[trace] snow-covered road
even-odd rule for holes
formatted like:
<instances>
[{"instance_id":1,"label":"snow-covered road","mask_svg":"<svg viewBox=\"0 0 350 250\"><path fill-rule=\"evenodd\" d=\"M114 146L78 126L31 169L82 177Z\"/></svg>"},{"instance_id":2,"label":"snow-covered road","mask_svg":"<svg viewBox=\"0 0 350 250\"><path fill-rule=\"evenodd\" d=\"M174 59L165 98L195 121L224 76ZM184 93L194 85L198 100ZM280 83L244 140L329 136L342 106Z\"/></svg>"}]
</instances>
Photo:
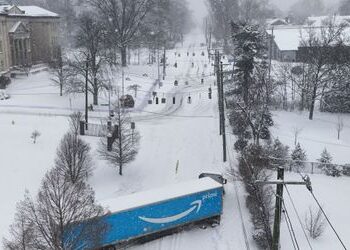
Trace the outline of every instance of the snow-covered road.
<instances>
[{"instance_id":1,"label":"snow-covered road","mask_svg":"<svg viewBox=\"0 0 350 250\"><path fill-rule=\"evenodd\" d=\"M221 250L246 249L246 242L242 228L242 222L247 228L249 235L250 227L249 216L243 208L243 222L240 216L237 198L244 204L244 190L238 182L237 195L231 178L228 174L231 165L222 163L221 139L219 133L216 91L214 84L213 68L209 63L206 48L199 45L205 40L200 31L191 33L182 46L168 52L168 62L167 75L162 87L153 89L151 78L147 80L139 99L139 105L132 115L142 136L140 150L135 161L126 167L123 177L118 175L116 170L100 159L96 151L99 138L83 137L91 144L96 168L90 182L95 189L97 201L102 201L118 196L197 178L200 173L209 171L223 173L230 181L225 187L226 191L221 226L204 230L195 228L142 245L133 247L133 249L176 249L180 250L195 249L210 250L217 249ZM0 200L6 202L0 209L0 238L6 235L15 211L15 203L21 199L26 188L34 195L46 170L52 167L56 148L68 125L67 119L63 117L72 112L67 99L38 95L32 96L18 95L0 108L1 118L0 123L2 143L0 149L2 153L0 184ZM17 82L11 87L14 93L21 91L42 92L53 88L40 75L36 78L30 78L39 81L28 86L26 91L23 87L26 82ZM145 105L151 97L150 90L156 90L158 98L166 98L166 103ZM34 146L30 140L30 133L36 128L43 134ZM102 108L89 116L96 119L107 114ZM72 104L77 108L82 107L83 102L80 97ZM208 98L208 87L212 87L213 99ZM140 72L150 70L149 66L145 66ZM174 80L179 80L179 86L174 86ZM234 165L234 156L230 155L232 165ZM255 249L250 239L250 249ZM179 67L173 67L176 61ZM191 95L191 103L187 102ZM15 157L17 151L20 157ZM204 83L200 84L203 77ZM172 103L175 96L175 104Z\"/></svg>"},{"instance_id":2,"label":"snow-covered road","mask_svg":"<svg viewBox=\"0 0 350 250\"><path fill-rule=\"evenodd\" d=\"M220 250L247 249L242 227L242 221L239 211L236 194L231 178L228 174L231 164L223 164L221 140L219 133L216 91L214 84L214 76L209 76L214 69L210 66L205 48L201 48L202 36L199 32L187 39L191 42L183 48L176 49L177 55L172 51L169 52L169 66L178 61L178 68L169 67L164 85L166 90L158 89L158 96L167 98L167 103L162 106L153 104L146 107L144 112L149 112L149 116L139 120L136 124L142 135L140 151L135 162L126 167L124 177L117 176L116 171L107 167L103 164L97 168L91 182L96 191L97 200L106 200L121 195L154 188L197 178L200 173L209 171L222 173L229 178L229 182L225 188L226 192L224 203L224 209L221 225L215 228L208 228L204 230L197 228L170 236L142 245L133 247L132 249L176 249L180 250L193 249L211 250L216 249ZM238 182L237 188L240 200L244 207L244 190ZM244 224L250 232L249 216L243 208ZM213 99L208 98L208 87L213 88ZM178 87L173 86L174 79L180 79ZM207 76L201 85L202 72ZM255 248L248 235L251 249ZM176 96L176 104L172 104L172 98ZM188 96L191 96L191 103L188 103ZM200 55L204 50L206 56ZM186 51L191 52L188 57ZM233 154L230 159L234 161ZM176 172L177 162L179 167ZM186 80L189 84L185 85Z\"/></svg>"}]
</instances>

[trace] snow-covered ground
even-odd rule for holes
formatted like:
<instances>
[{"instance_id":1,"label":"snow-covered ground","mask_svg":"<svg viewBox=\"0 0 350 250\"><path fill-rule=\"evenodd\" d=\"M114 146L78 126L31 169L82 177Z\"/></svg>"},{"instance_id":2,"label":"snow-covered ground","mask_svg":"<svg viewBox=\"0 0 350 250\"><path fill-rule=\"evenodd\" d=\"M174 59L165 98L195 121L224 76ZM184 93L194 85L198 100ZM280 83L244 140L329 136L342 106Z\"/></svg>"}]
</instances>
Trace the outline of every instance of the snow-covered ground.
<instances>
[{"instance_id":1,"label":"snow-covered ground","mask_svg":"<svg viewBox=\"0 0 350 250\"><path fill-rule=\"evenodd\" d=\"M333 157L333 162L339 164L345 164L350 162L349 154L350 152L350 116L343 114L342 117L344 124L344 128L341 133L340 140L337 140L337 136L336 125L338 121L338 114L320 113L316 112L313 121L308 120L308 113L289 112L285 111L274 111L274 118L275 125L272 130L274 137L278 138L292 150L294 147L294 134L295 128L302 129L298 137L298 141L305 150L309 161L316 161L325 147ZM350 217L348 211L350 204L350 198L348 194L350 191L350 177L344 177L336 178L318 174L310 174L310 176L315 196L317 197L346 246L350 246L350 231L348 225L350 221ZM302 223L304 223L306 215L310 207L317 211L317 205L309 192L305 186L294 186L292 185L287 187L294 202ZM319 239L315 240L310 239L313 249L342 249L335 235L327 223L326 225L325 232ZM308 243L304 235L296 214L293 209L293 205L290 201L288 194L285 189L284 196L287 209L292 221L300 249L309 249ZM286 224L283 217L281 240L283 249L294 249L289 234ZM301 176L294 173L286 172L286 180L301 181Z\"/></svg>"},{"instance_id":2,"label":"snow-covered ground","mask_svg":"<svg viewBox=\"0 0 350 250\"><path fill-rule=\"evenodd\" d=\"M232 147L235 138L228 133L229 158L230 163L222 164L221 139L218 133L218 112L214 79L205 48L200 48L200 43L204 40L200 32L194 32L186 40L183 47L179 46L174 50L168 52L168 62L167 75L162 87L153 85L158 71L155 65L131 65L126 74L132 81L126 81L126 85L137 83L141 86L132 115L136 122L136 126L142 136L140 150L135 161L125 167L124 176L119 176L116 170L100 159L96 151L99 139L92 137L82 138L91 144L95 168L90 183L96 191L96 200L105 203L111 198L197 178L200 173L206 171L220 172L228 176L229 182L225 187L226 192L221 226L204 230L197 228L134 247L131 249L199 249L206 250L247 249L242 227L246 227L250 249L257 249L250 236L251 228L250 216L245 208L245 191L239 181L234 182L227 173L230 167L235 167L236 162ZM52 167L57 147L62 136L68 130L68 121L65 116L75 110L82 110L84 103L83 95L59 97L57 86L53 86L48 72L43 72L26 78L16 79L8 89L11 99L0 102L0 150L1 158L0 172L0 238L8 234L8 227L12 222L16 204L23 196L25 188L34 195L46 170ZM299 138L300 143L306 150L310 160L316 160L324 147L328 149L337 163L350 163L348 159L350 136L350 118L344 115L344 128L339 142L336 138L336 115L316 114L314 121L307 121L307 115L288 112L273 112L276 125L273 129L273 135L292 148L294 143L294 128L302 128ZM347 209L349 207L350 177L333 178L322 175L310 175L315 192L346 244L350 244L346 237L350 234L347 224L350 220ZM289 189L302 218L310 205L315 205L305 187L290 187ZM327 228L325 234L317 241L313 241L313 248L322 250L339 249L331 230ZM301 249L307 248L302 232L297 226L297 220L286 195L286 204L295 228ZM293 249L285 224L283 221L281 240L283 249ZM94 119L107 116L107 107L99 106L89 115ZM166 104L146 104L155 90L159 98L166 98ZM42 132L36 145L32 143L30 136L35 129ZM299 175L286 173L286 179L301 180ZM107 95L101 92L100 103L107 104ZM213 99L208 99L208 87L213 88ZM122 81L118 80L113 84L119 87ZM179 80L179 86L174 86L174 80ZM192 100L191 104L187 102L189 95ZM242 214L237 203L241 202ZM176 61L179 68L172 67ZM200 84L203 77L205 84ZM147 72L148 77L141 76ZM172 103L173 96L177 102ZM203 50L206 56L200 55ZM176 172L177 162L179 166Z\"/></svg>"},{"instance_id":3,"label":"snow-covered ground","mask_svg":"<svg viewBox=\"0 0 350 250\"><path fill-rule=\"evenodd\" d=\"M220 172L225 174L230 166L222 164L221 138L218 134L218 121L214 77L209 75L213 70L209 63L205 48L199 46L203 39L201 33L194 33L182 46L168 53L169 63L166 80L161 88L156 85L157 97L167 99L165 104L142 105L151 98L150 89L154 88L152 76L148 82L142 86L143 94L138 94L137 105L133 114L136 121L136 126L142 136L139 154L134 162L127 166L122 177L105 162L100 159L96 151L99 139L91 137L83 137L92 145L95 170L90 182L96 191L97 201L106 201L114 197L150 189L197 178L200 173L206 171ZM63 134L68 128L67 118L60 115L68 115L71 111L83 107L83 95L71 97L59 97L57 87L52 86L47 71L27 78L15 80L9 89L12 98L0 104L0 127L0 137L4 143L0 143L0 152L4 152L2 163L0 201L6 201L0 212L0 237L7 235L9 225L13 218L16 202L22 198L26 188L34 195L46 170L52 167L56 148ZM238 212L237 197L231 181L226 187L223 218L220 227L203 230L198 228L161 239L135 248L140 249L245 249L245 241L242 230L242 221ZM30 140L30 134L35 129L39 130L42 134L35 146ZM239 198L244 206L244 189L238 184ZM138 68L139 74L147 69L155 73L156 67L145 66ZM249 215L243 210L244 223L250 231ZM93 113L96 117L106 115L106 112L100 111L101 107L96 107ZM213 88L213 100L208 99L208 87ZM179 80L179 86L174 86L174 80ZM171 101L174 96L176 100L175 106ZM186 102L191 95L192 103ZM179 68L172 67L176 61ZM177 161L180 165L176 173ZM136 68L131 65L130 72ZM130 73L130 79L136 78ZM203 50L206 56L200 55ZM201 78L205 80L201 85Z\"/></svg>"},{"instance_id":4,"label":"snow-covered ground","mask_svg":"<svg viewBox=\"0 0 350 250\"><path fill-rule=\"evenodd\" d=\"M322 113L316 112L313 120L308 120L308 113L304 112L296 112L276 111L273 118L275 123L272 132L275 138L279 138L283 143L287 145L292 149L294 149L294 139L295 129L301 130L298 136L298 141L305 150L310 161L317 161L320 157L320 155L326 147L328 152L330 152L334 159L334 163L341 164L345 164L350 163L349 152L350 154L350 115L344 114L341 115L344 125L344 127L340 135L340 140L337 139L337 131L336 129L338 121L338 114Z\"/></svg>"},{"instance_id":5,"label":"snow-covered ground","mask_svg":"<svg viewBox=\"0 0 350 250\"><path fill-rule=\"evenodd\" d=\"M61 138L68 128L68 124L67 119L60 117L45 117L24 115L0 114L0 195L0 238L7 235L8 227L12 222L14 215L16 203L24 197L25 188L35 194L38 187L45 172L53 166L56 148ZM30 137L34 130L38 130L41 134L35 145Z\"/></svg>"}]
</instances>

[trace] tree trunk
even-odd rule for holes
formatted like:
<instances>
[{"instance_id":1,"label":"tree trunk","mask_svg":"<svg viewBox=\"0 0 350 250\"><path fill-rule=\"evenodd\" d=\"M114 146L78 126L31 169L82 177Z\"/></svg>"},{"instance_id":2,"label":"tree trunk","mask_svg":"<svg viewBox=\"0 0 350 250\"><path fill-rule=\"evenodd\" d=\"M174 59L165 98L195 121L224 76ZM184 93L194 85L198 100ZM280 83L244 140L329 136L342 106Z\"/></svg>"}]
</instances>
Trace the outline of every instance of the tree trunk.
<instances>
[{"instance_id":1,"label":"tree trunk","mask_svg":"<svg viewBox=\"0 0 350 250\"><path fill-rule=\"evenodd\" d=\"M123 47L119 50L121 50L121 57L122 67L126 67L127 65L127 53L125 45L124 47Z\"/></svg>"},{"instance_id":2,"label":"tree trunk","mask_svg":"<svg viewBox=\"0 0 350 250\"><path fill-rule=\"evenodd\" d=\"M93 103L94 105L98 105L98 88L96 87L94 87L93 96Z\"/></svg>"},{"instance_id":3,"label":"tree trunk","mask_svg":"<svg viewBox=\"0 0 350 250\"><path fill-rule=\"evenodd\" d=\"M122 176L123 175L122 172L122 167L123 167L121 163L119 166L119 175Z\"/></svg>"},{"instance_id":4,"label":"tree trunk","mask_svg":"<svg viewBox=\"0 0 350 250\"><path fill-rule=\"evenodd\" d=\"M249 92L248 94L249 90L249 77L246 76L246 72L245 74L244 79L244 86L242 86L243 88L243 100L245 104L246 107L248 107L248 106L249 99L248 101L249 96L248 98Z\"/></svg>"},{"instance_id":5,"label":"tree trunk","mask_svg":"<svg viewBox=\"0 0 350 250\"><path fill-rule=\"evenodd\" d=\"M60 96L64 95L63 94L63 84L61 81L60 86Z\"/></svg>"},{"instance_id":6,"label":"tree trunk","mask_svg":"<svg viewBox=\"0 0 350 250\"><path fill-rule=\"evenodd\" d=\"M309 120L313 120L314 109L315 105L316 98L317 88L315 85L313 91L310 105Z\"/></svg>"}]
</instances>

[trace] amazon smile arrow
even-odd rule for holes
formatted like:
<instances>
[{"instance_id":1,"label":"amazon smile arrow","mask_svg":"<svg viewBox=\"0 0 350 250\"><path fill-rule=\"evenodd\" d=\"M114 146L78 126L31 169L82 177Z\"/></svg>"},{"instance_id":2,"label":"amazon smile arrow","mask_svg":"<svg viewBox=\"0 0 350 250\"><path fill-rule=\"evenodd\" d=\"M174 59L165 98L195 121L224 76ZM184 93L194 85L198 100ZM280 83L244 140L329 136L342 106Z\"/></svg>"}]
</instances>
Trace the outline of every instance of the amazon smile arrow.
<instances>
[{"instance_id":1,"label":"amazon smile arrow","mask_svg":"<svg viewBox=\"0 0 350 250\"><path fill-rule=\"evenodd\" d=\"M167 223L174 222L185 217L195 210L197 214L201 208L202 202L201 200L197 200L193 202L189 205L192 205L192 207L187 210L183 212L172 216L160 218L151 218L140 216L138 217L142 220L149 223L158 224L162 224Z\"/></svg>"}]
</instances>

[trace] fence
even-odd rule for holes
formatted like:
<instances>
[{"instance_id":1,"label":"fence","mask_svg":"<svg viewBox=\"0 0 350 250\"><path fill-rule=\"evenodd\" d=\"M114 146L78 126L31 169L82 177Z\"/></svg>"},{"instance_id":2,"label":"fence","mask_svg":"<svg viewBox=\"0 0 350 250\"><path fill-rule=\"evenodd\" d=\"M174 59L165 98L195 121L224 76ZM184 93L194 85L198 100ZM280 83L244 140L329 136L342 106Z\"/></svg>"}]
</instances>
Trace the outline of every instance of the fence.
<instances>
[{"instance_id":1,"label":"fence","mask_svg":"<svg viewBox=\"0 0 350 250\"><path fill-rule=\"evenodd\" d=\"M296 164L298 163L292 162L291 161L286 164L286 166L285 170L287 171L299 173L314 174L318 174L337 175L341 175L350 176L350 165L348 164L344 165L332 164L328 164L316 162L303 162Z\"/></svg>"},{"instance_id":2,"label":"fence","mask_svg":"<svg viewBox=\"0 0 350 250\"><path fill-rule=\"evenodd\" d=\"M107 125L98 124L88 123L86 127L86 123L83 121L81 121L80 124L80 135L92 136L97 137L105 137L107 134Z\"/></svg>"}]
</instances>

